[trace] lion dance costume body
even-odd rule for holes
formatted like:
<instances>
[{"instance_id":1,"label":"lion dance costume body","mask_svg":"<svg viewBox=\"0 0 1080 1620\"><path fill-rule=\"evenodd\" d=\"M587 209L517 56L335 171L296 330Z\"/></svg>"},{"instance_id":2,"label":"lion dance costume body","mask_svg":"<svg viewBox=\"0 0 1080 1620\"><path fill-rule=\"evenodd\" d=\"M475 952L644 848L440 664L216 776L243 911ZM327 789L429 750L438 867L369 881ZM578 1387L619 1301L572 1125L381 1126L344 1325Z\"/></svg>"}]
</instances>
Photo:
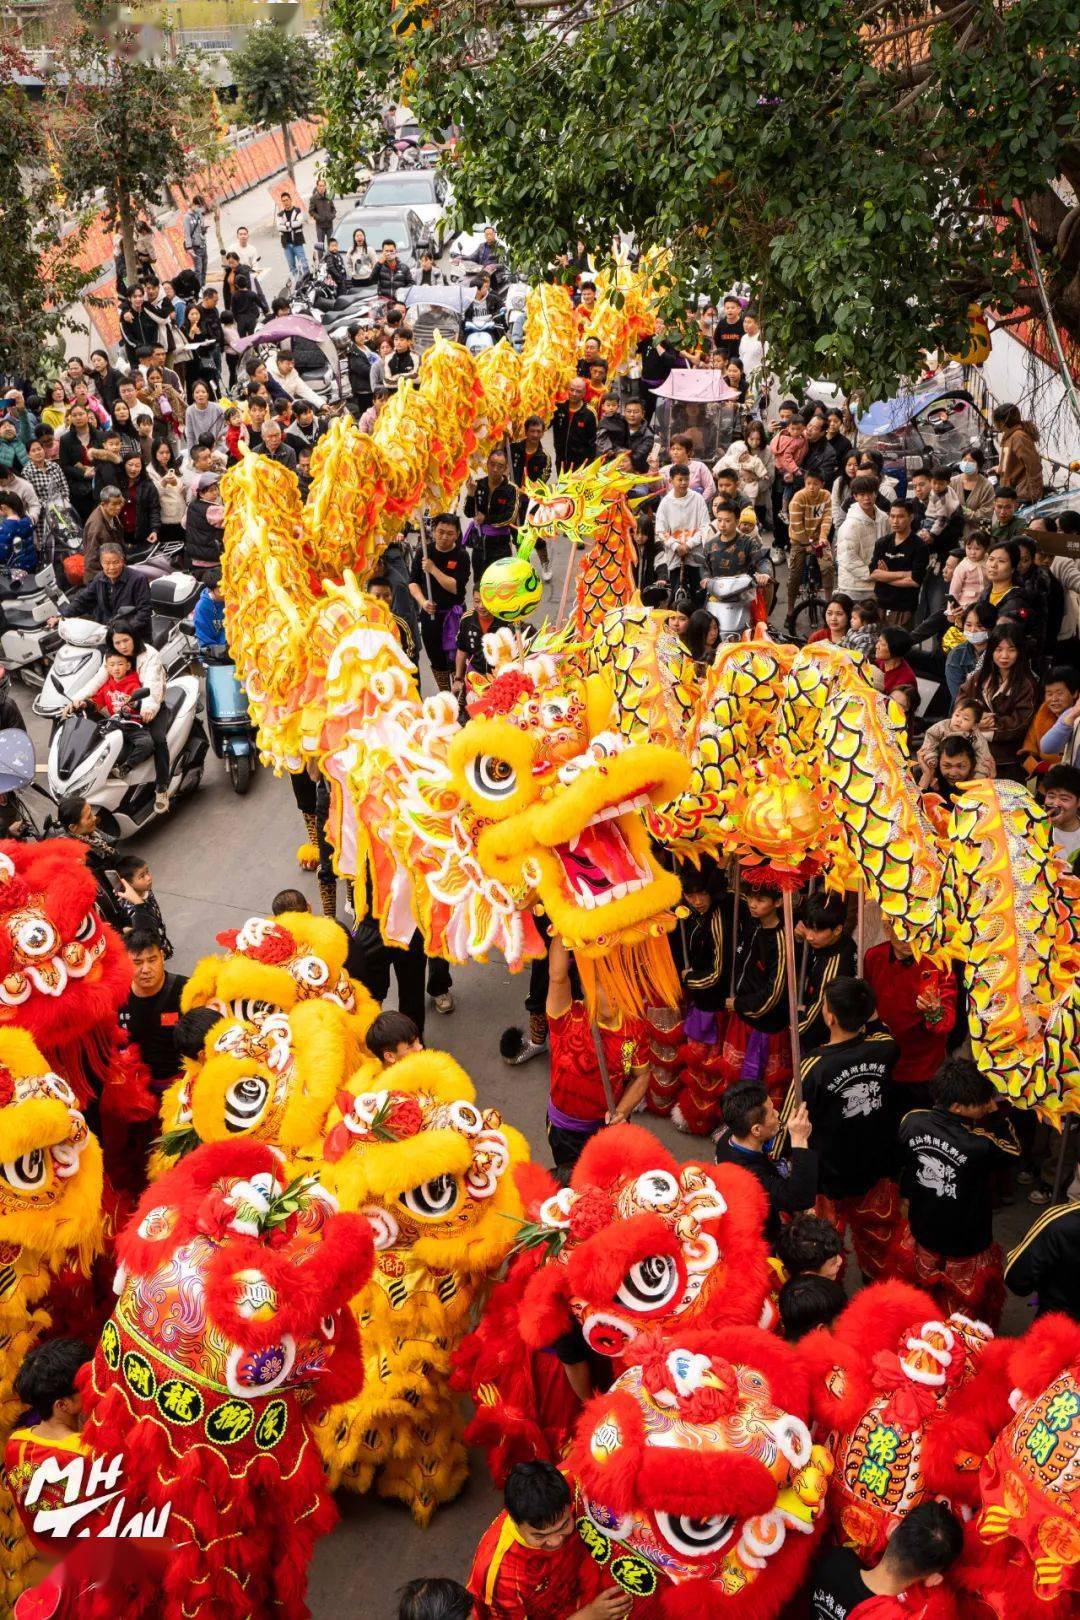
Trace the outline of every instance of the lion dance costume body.
<instances>
[{"instance_id":1,"label":"lion dance costume body","mask_svg":"<svg viewBox=\"0 0 1080 1620\"><path fill-rule=\"evenodd\" d=\"M280 1157L264 1144L239 1141L198 1148L147 1191L116 1245L121 1266L119 1294L84 1385L85 1440L97 1459L123 1455L123 1487L134 1504L168 1520L159 1560L117 1561L82 1599L78 1613L93 1617L191 1617L304 1616L307 1569L314 1541L336 1518L305 1412L309 1404L337 1401L358 1390L364 1371L350 1300L369 1275L373 1253L370 1225L360 1216L340 1213L313 1177L282 1186Z\"/></svg>"},{"instance_id":2,"label":"lion dance costume body","mask_svg":"<svg viewBox=\"0 0 1080 1620\"><path fill-rule=\"evenodd\" d=\"M425 1051L384 1070L361 1043L375 1005L344 973L346 937L336 923L289 913L276 919L253 919L221 940L229 954L200 961L185 989L185 1007L202 1006L221 1015L206 1034L202 1053L164 1099L165 1145L173 1154L196 1143L255 1138L284 1152L290 1174L315 1173L344 1209L365 1213L376 1231L376 1262L370 1281L354 1300L364 1346L366 1377L362 1391L324 1417L315 1430L333 1483L361 1492L372 1488L405 1501L421 1523L459 1491L468 1471L460 1413L449 1385L450 1357L475 1316L478 1302L511 1247L522 1208L511 1171L528 1158L527 1143L492 1110L477 1107L473 1085L447 1054Z\"/></svg>"},{"instance_id":3,"label":"lion dance costume body","mask_svg":"<svg viewBox=\"0 0 1080 1620\"><path fill-rule=\"evenodd\" d=\"M564 1190L536 1169L528 1173L526 1247L492 1297L489 1309L457 1357L456 1382L471 1393L478 1410L466 1437L486 1449L493 1474L500 1481L514 1462L533 1456L559 1458L579 1411L562 1372L546 1349L576 1327L589 1350L611 1359L617 1369L636 1365L647 1336L760 1321L768 1297L770 1276L763 1230L765 1199L757 1180L735 1167L676 1162L646 1129L625 1124L605 1131L588 1142Z\"/></svg>"},{"instance_id":4,"label":"lion dance costume body","mask_svg":"<svg viewBox=\"0 0 1080 1620\"><path fill-rule=\"evenodd\" d=\"M89 1273L102 1245L102 1156L66 1080L53 1072L25 1030L0 1029L0 1445L5 1442L21 1410L12 1385L27 1353L42 1338L65 1333L85 1333L95 1317ZM4 1561L0 1604L10 1605L24 1587L33 1552L5 1485L0 1484L0 1555Z\"/></svg>"}]
</instances>

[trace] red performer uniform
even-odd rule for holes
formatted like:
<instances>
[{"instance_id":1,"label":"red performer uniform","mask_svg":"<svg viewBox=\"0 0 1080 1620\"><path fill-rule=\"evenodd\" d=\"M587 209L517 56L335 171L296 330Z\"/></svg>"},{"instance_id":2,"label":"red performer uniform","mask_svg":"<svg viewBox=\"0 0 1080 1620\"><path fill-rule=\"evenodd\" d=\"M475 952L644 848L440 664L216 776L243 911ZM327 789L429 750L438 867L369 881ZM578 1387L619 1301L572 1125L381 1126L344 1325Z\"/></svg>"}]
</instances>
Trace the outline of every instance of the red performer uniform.
<instances>
[{"instance_id":1,"label":"red performer uniform","mask_svg":"<svg viewBox=\"0 0 1080 1620\"><path fill-rule=\"evenodd\" d=\"M755 921L741 927L736 957L734 1009L725 1032L721 1070L724 1091L740 1079L760 1079L778 1104L792 1075L784 938L783 926L768 928Z\"/></svg>"},{"instance_id":2,"label":"red performer uniform","mask_svg":"<svg viewBox=\"0 0 1080 1620\"><path fill-rule=\"evenodd\" d=\"M505 1510L499 1514L480 1539L466 1585L475 1599L477 1620L565 1620L590 1602L600 1589L601 1573L575 1527L560 1547L551 1550L528 1547Z\"/></svg>"},{"instance_id":3,"label":"red performer uniform","mask_svg":"<svg viewBox=\"0 0 1080 1620\"><path fill-rule=\"evenodd\" d=\"M808 1054L802 1064L802 1087L813 1129L812 1140L819 1157L819 1193L816 1210L844 1232L850 1224L856 1257L865 1278L871 1281L883 1274L900 1215L898 1189L891 1178L895 1148L895 1129L889 1096L891 1073L897 1059L897 1044L884 1029L858 1033L840 1042L827 1044ZM794 1107L794 1093L790 1091L783 1111L785 1123Z\"/></svg>"},{"instance_id":4,"label":"red performer uniform","mask_svg":"<svg viewBox=\"0 0 1080 1620\"><path fill-rule=\"evenodd\" d=\"M1010 1122L997 1114L976 1123L941 1108L909 1112L900 1125L901 1170L900 1192L909 1201L908 1226L898 1250L897 1268L903 1277L933 1294L946 1316L956 1311L996 1328L1004 1301L1003 1254L992 1233L992 1185L994 1173L1020 1150Z\"/></svg>"},{"instance_id":5,"label":"red performer uniform","mask_svg":"<svg viewBox=\"0 0 1080 1620\"><path fill-rule=\"evenodd\" d=\"M4 1482L14 1502L24 1532L33 1547L35 1556L19 1571L19 1579L27 1589L40 1582L74 1544L79 1531L86 1528L86 1519L80 1519L69 1537L55 1537L34 1530L34 1522L39 1512L62 1507L65 1502L66 1480L45 1483L40 1489L32 1506L26 1507L26 1497L39 1467L51 1459L59 1470L67 1469L73 1459L89 1456L89 1449L77 1435L63 1441L42 1439L26 1428L17 1428L11 1434L4 1449L3 1468Z\"/></svg>"},{"instance_id":6,"label":"red performer uniform","mask_svg":"<svg viewBox=\"0 0 1080 1620\"><path fill-rule=\"evenodd\" d=\"M588 1012L584 1002L574 1001L565 1013L549 1016L550 1090L548 1109L548 1136L556 1166L574 1164L589 1137L604 1125L608 1105ZM633 1072L647 1065L647 1049L641 1020L623 1020L615 1027L597 1024L614 1101L617 1105Z\"/></svg>"},{"instance_id":7,"label":"red performer uniform","mask_svg":"<svg viewBox=\"0 0 1080 1620\"><path fill-rule=\"evenodd\" d=\"M866 951L863 974L874 993L879 1017L899 1046L899 1055L891 1077L898 1087L914 1088L899 1094L899 1114L930 1104L929 1084L945 1060L947 1039L956 1018L956 984L951 974L910 958L899 957L887 941ZM933 999L934 1007L928 1012L916 1004L920 997Z\"/></svg>"}]
</instances>

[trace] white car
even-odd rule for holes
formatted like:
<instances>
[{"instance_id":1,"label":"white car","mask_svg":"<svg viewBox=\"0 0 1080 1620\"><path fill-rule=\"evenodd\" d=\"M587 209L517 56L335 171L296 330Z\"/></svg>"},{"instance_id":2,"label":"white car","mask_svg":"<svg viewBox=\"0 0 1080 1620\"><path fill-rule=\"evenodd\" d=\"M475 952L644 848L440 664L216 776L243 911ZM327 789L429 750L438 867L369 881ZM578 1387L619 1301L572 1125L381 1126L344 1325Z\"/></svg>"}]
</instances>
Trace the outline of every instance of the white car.
<instances>
[{"instance_id":1,"label":"white car","mask_svg":"<svg viewBox=\"0 0 1080 1620\"><path fill-rule=\"evenodd\" d=\"M390 173L374 175L357 204L362 210L390 208L409 209L419 216L438 253L442 253L446 231L446 216L453 199L451 187L443 176L430 170L398 170Z\"/></svg>"}]
</instances>

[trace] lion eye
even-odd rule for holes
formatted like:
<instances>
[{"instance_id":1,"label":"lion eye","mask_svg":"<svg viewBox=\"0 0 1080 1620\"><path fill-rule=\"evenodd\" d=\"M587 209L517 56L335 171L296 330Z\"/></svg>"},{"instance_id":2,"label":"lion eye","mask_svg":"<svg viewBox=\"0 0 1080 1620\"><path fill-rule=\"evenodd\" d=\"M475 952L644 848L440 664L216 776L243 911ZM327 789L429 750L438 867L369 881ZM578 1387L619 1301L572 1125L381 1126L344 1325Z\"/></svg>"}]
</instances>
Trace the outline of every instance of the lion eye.
<instances>
[{"instance_id":1,"label":"lion eye","mask_svg":"<svg viewBox=\"0 0 1080 1620\"><path fill-rule=\"evenodd\" d=\"M506 760L494 755L477 755L471 762L468 768L470 782L480 796L498 800L512 795L516 789L517 779L513 766Z\"/></svg>"},{"instance_id":2,"label":"lion eye","mask_svg":"<svg viewBox=\"0 0 1080 1620\"><path fill-rule=\"evenodd\" d=\"M12 1188L21 1191L33 1191L41 1186L45 1178L45 1157L42 1149L36 1148L14 1159L0 1164L0 1173Z\"/></svg>"}]
</instances>

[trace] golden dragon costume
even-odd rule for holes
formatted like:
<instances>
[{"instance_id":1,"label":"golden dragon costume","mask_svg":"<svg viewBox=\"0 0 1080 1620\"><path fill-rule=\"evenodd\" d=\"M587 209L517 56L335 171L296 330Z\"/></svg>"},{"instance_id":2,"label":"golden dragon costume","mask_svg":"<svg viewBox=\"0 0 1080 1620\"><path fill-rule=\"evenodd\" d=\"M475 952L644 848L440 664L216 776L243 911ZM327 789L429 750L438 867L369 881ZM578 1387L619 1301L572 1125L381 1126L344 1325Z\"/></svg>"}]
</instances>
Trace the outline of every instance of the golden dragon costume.
<instances>
[{"instance_id":1,"label":"golden dragon costume","mask_svg":"<svg viewBox=\"0 0 1080 1620\"><path fill-rule=\"evenodd\" d=\"M636 1011L673 1002L675 986L666 941L679 886L651 860L649 838L686 859L712 853L753 861L812 862L834 887L862 886L900 936L937 964L966 960L975 1056L1005 1094L1052 1117L1077 1105L1076 927L1044 818L1023 791L1002 783L970 789L944 832L922 809L909 780L895 718L861 673L857 656L827 644L798 650L761 640L724 647L701 689L665 618L635 601L633 535L624 476L599 465L534 488L524 538L568 539L583 550L570 627L536 636L526 653L512 630L492 646L493 679L474 683L464 728L448 695L423 700L390 618L361 588L386 541L422 501L446 503L473 458L527 411L547 415L574 368L574 325L566 292L546 285L531 294L524 354L492 349L481 366L454 344L436 344L367 437L342 419L317 449L306 507L291 474L263 458L247 457L225 477L227 629L257 717L263 755L280 769L315 759L331 784L331 831L339 873L369 882L373 912L387 941L404 944L419 924L429 952L459 961L499 951L518 969L541 949L531 914L539 906L582 959L594 958L610 999ZM648 311L643 282L628 307L620 270L624 314L609 288L594 324L614 350Z\"/></svg>"}]
</instances>

